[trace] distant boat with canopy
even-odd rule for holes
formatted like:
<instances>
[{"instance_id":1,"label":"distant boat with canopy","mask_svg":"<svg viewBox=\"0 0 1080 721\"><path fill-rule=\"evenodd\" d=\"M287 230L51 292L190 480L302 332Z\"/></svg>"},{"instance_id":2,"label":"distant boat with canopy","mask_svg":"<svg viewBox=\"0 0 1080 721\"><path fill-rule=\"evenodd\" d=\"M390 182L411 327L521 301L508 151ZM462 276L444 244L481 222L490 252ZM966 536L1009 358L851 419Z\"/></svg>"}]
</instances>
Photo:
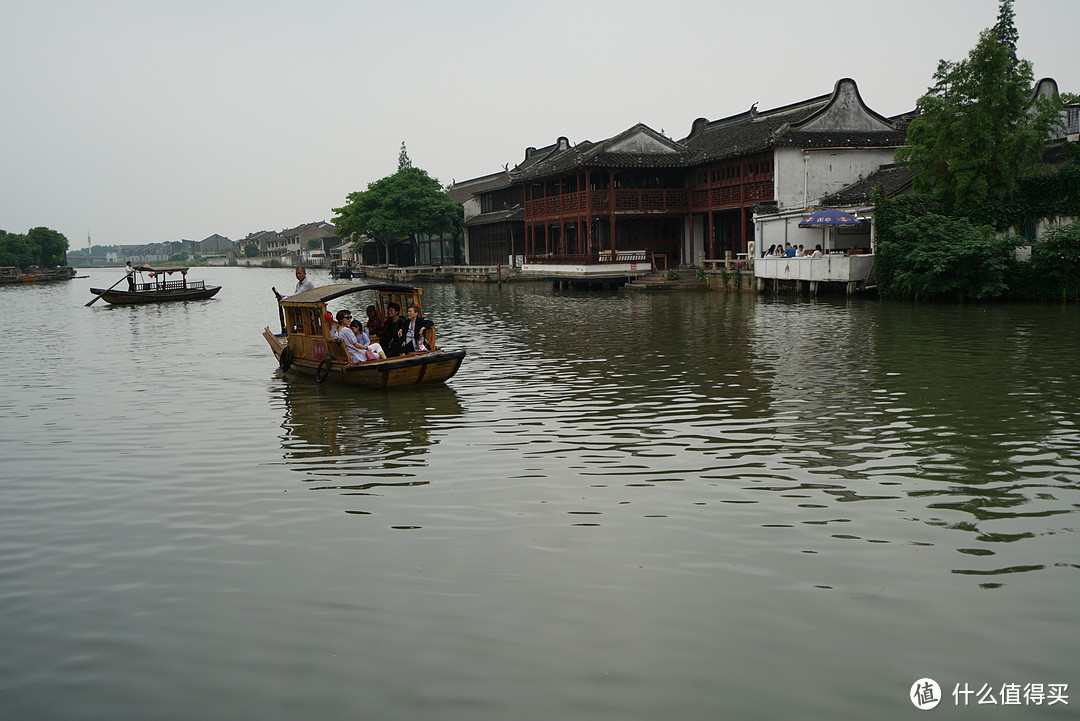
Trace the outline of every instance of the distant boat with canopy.
<instances>
[{"instance_id":1,"label":"distant boat with canopy","mask_svg":"<svg viewBox=\"0 0 1080 721\"><path fill-rule=\"evenodd\" d=\"M126 275L108 289L89 289L96 297L85 305L90 305L100 298L111 304L139 304L207 299L212 297L221 290L221 286L208 285L203 281L192 281L187 278L189 267L181 266L152 266L145 264L134 270L140 278L125 289L117 289L118 285L127 279Z\"/></svg>"}]
</instances>

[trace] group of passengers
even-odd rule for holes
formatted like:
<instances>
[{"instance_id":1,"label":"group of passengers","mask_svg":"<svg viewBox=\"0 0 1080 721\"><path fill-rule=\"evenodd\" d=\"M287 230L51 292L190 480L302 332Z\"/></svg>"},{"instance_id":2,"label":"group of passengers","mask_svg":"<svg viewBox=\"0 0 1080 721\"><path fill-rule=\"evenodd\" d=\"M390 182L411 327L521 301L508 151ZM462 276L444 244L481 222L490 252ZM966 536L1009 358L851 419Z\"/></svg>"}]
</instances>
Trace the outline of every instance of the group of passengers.
<instances>
[{"instance_id":1,"label":"group of passengers","mask_svg":"<svg viewBox=\"0 0 1080 721\"><path fill-rule=\"evenodd\" d=\"M823 256L823 252L821 244L817 244L812 252L807 253L802 244L795 246L786 242L783 244L773 244L763 255L763 257L787 258L804 257L819 258Z\"/></svg>"},{"instance_id":2,"label":"group of passengers","mask_svg":"<svg viewBox=\"0 0 1080 721\"><path fill-rule=\"evenodd\" d=\"M422 317L419 305L411 304L407 307L405 319L400 316L400 304L392 302L387 305L386 320L381 318L374 305L367 306L366 313L368 321L366 331L362 321L352 319L351 311L343 309L337 312L336 323L331 325L331 335L343 342L349 354L351 363L361 363L372 360L381 360L410 353L428 350L424 335L427 328L434 328L434 323Z\"/></svg>"}]
</instances>

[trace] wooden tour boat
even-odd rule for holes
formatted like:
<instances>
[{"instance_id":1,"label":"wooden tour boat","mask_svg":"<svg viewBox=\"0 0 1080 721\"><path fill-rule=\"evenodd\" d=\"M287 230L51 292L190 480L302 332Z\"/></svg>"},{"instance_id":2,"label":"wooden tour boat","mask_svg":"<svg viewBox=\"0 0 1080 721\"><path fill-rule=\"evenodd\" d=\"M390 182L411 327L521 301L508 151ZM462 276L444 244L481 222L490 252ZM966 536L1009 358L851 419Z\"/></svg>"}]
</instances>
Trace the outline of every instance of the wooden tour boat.
<instances>
[{"instance_id":1,"label":"wooden tour boat","mask_svg":"<svg viewBox=\"0 0 1080 721\"><path fill-rule=\"evenodd\" d=\"M88 305L100 298L111 304L135 304L208 299L220 290L222 286L206 285L204 281L189 281L186 277L189 267L154 267L145 265L135 268L139 275L139 281L135 283L133 289L116 289L120 284L126 282L126 276L106 290L91 288L90 292L96 296ZM174 273L180 273L180 279L168 279ZM142 273L147 273L148 281L144 281Z\"/></svg>"},{"instance_id":2,"label":"wooden tour boat","mask_svg":"<svg viewBox=\"0 0 1080 721\"><path fill-rule=\"evenodd\" d=\"M352 364L342 341L330 336L331 324L326 318L328 302L341 297L367 291L375 292L375 300L357 303L357 318L362 319L365 305L375 305L381 317L385 318L388 304L395 301L402 309L413 303L420 305L421 289L401 285L340 283L321 287L286 297L277 296L282 333L276 334L267 326L263 334L284 372L297 372L314 377L319 383L329 379L375 389L382 389L408 385L443 383L456 373L466 354L465 350L447 351L437 348L435 341L435 328L428 328L425 334L425 344L430 350L356 364Z\"/></svg>"},{"instance_id":3,"label":"wooden tour boat","mask_svg":"<svg viewBox=\"0 0 1080 721\"><path fill-rule=\"evenodd\" d=\"M65 266L49 269L30 268L25 270L12 266L0 267L0 283L5 284L46 282L64 280L69 280L75 277L75 269Z\"/></svg>"}]
</instances>

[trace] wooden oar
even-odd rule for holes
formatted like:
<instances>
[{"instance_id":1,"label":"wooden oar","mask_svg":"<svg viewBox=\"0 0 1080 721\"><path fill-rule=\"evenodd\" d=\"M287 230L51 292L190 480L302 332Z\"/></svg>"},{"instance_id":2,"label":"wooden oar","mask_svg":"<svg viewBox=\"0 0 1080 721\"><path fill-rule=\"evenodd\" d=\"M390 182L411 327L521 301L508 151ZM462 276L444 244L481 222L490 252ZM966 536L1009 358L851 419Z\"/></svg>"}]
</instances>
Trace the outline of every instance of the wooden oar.
<instances>
[{"instance_id":1,"label":"wooden oar","mask_svg":"<svg viewBox=\"0 0 1080 721\"><path fill-rule=\"evenodd\" d=\"M123 277L107 289L100 294L96 295L90 302L86 303L84 307L88 307L94 303L102 297L106 293L114 288L121 282L127 279L127 275Z\"/></svg>"},{"instance_id":2,"label":"wooden oar","mask_svg":"<svg viewBox=\"0 0 1080 721\"><path fill-rule=\"evenodd\" d=\"M281 330L282 334L286 334L285 321L282 307L280 305L280 300L284 297L276 290L275 286L271 288L278 301L279 317L280 322L281 326Z\"/></svg>"}]
</instances>

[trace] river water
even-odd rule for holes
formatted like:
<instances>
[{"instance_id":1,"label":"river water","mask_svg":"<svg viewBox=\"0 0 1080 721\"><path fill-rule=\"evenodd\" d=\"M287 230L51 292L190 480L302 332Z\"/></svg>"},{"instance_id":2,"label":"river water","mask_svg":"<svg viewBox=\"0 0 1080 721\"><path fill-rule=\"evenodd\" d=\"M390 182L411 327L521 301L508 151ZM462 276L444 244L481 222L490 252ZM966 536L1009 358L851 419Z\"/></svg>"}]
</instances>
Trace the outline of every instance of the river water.
<instances>
[{"instance_id":1,"label":"river water","mask_svg":"<svg viewBox=\"0 0 1080 721\"><path fill-rule=\"evenodd\" d=\"M141 307L90 306L89 288L111 286L121 271L96 268L65 284L0 288L4 340L0 348L0 719L321 719L900 719L919 713L908 696L917 679L935 679L944 718L1071 718L1080 702L1077 601L1080 584L1080 315L1076 306L930 306L841 298L812 301L717 293L643 294L557 291L546 285L432 284L423 295L441 345L470 353L448 386L375 393L281 374L260 333L278 321L270 287L293 288L290 270L208 268L188 276L224 286L214 300ZM1039 686L1058 689L1036 706Z\"/></svg>"}]
</instances>

